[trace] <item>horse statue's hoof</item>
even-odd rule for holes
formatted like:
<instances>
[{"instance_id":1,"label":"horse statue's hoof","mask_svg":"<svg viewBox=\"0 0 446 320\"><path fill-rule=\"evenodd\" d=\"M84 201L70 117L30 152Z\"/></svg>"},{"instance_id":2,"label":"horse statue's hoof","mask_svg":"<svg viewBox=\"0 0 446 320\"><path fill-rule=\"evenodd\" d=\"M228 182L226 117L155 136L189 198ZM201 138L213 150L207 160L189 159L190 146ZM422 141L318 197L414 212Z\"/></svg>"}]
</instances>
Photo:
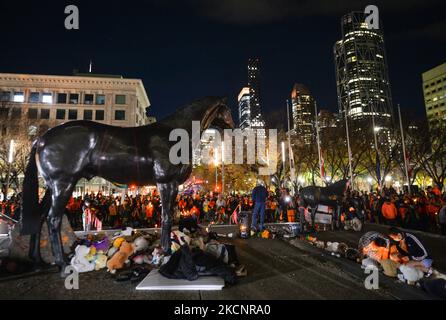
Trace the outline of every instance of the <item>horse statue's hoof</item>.
<instances>
[{"instance_id":1,"label":"horse statue's hoof","mask_svg":"<svg viewBox=\"0 0 446 320\"><path fill-rule=\"evenodd\" d=\"M38 272L47 271L51 270L54 266L54 265L41 261L37 262L34 262L31 270L34 272Z\"/></svg>"},{"instance_id":2,"label":"horse statue's hoof","mask_svg":"<svg viewBox=\"0 0 446 320\"><path fill-rule=\"evenodd\" d=\"M65 269L71 265L65 264L63 265L58 265L58 268L60 275L61 278L65 278L72 273L68 271Z\"/></svg>"}]
</instances>

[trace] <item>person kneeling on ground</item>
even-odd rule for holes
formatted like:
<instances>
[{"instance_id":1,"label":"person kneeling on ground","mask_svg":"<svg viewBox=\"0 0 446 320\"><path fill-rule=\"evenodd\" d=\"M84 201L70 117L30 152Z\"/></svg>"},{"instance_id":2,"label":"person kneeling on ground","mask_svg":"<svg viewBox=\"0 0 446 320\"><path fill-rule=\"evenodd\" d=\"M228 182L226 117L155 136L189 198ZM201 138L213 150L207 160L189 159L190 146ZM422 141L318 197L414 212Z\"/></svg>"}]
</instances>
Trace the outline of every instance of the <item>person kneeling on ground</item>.
<instances>
[{"instance_id":1,"label":"person kneeling on ground","mask_svg":"<svg viewBox=\"0 0 446 320\"><path fill-rule=\"evenodd\" d=\"M362 252L361 252L364 257L368 257L378 262L380 262L384 260L389 259L390 251L388 240L385 239L380 237L376 237L365 246L362 248Z\"/></svg>"},{"instance_id":2,"label":"person kneeling on ground","mask_svg":"<svg viewBox=\"0 0 446 320\"><path fill-rule=\"evenodd\" d=\"M427 251L419 239L412 234L411 233L407 233L397 228L393 227L389 231L389 236L396 244L398 251L401 255L406 256L410 259L406 264L408 266L419 269L429 275L433 272L431 267L433 261L430 257Z\"/></svg>"}]
</instances>

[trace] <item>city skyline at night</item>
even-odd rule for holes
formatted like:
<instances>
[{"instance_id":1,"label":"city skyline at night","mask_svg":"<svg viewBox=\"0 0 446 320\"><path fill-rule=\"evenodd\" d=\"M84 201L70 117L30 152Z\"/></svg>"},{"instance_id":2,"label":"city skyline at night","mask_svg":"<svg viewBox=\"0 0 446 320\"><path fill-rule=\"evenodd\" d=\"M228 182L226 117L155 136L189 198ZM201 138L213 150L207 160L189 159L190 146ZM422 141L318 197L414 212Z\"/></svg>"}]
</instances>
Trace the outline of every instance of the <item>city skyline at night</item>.
<instances>
[{"instance_id":1,"label":"city skyline at night","mask_svg":"<svg viewBox=\"0 0 446 320\"><path fill-rule=\"evenodd\" d=\"M310 7L290 1L280 0L272 10L265 11L266 0L245 4L227 2L223 3L196 1L193 6L187 3L154 1L146 5L130 1L129 5L113 4L105 6L79 1L75 3L80 9L80 30L64 30L63 23L65 18L64 5L48 6L33 4L22 6L12 3L1 3L2 30L8 30L9 45L0 52L0 72L58 75L71 75L74 68L86 73L92 60L94 73L121 74L126 78L142 78L152 102L152 115L162 118L178 107L206 94L228 96L228 102L236 115L238 106L237 97L241 88L246 85L246 61L252 57L259 57L262 65L262 111L266 114L285 107L285 101L289 94L289 88L296 82L306 83L318 99L318 105L333 112L338 112L335 71L332 45L340 38L340 18L348 12L363 10L368 3L361 1L346 1L336 6L316 2ZM443 49L446 45L442 32L445 21L441 14L441 1L430 0L425 3L396 1L391 3L376 1L384 27L390 80L394 105L399 103L407 116L425 117L421 74L444 62ZM425 15L418 17L418 11L429 8Z\"/></svg>"}]
</instances>

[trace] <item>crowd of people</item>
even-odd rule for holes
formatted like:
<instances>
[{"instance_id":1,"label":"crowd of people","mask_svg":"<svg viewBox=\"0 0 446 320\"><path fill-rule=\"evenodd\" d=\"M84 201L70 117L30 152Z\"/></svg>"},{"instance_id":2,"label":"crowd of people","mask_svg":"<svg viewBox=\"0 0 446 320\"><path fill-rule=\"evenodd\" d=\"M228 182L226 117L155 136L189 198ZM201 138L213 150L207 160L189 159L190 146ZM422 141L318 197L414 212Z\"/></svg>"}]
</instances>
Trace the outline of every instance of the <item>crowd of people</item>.
<instances>
[{"instance_id":1,"label":"crowd of people","mask_svg":"<svg viewBox=\"0 0 446 320\"><path fill-rule=\"evenodd\" d=\"M436 188L429 187L425 190L414 192L410 194L399 192L391 188L384 188L379 192L369 192L347 191L340 207L340 221L356 217L363 221L431 232L446 234L446 193L442 193ZM259 197L259 191L243 194L230 193L226 195L210 192L198 192L191 194L179 194L176 199L174 218L178 221L181 217L188 216L195 218L198 222L223 224L230 223L237 223L238 214L243 211L258 211L256 217L263 222L299 221L300 201L298 193L293 197L288 190L283 188L274 192L266 191ZM66 213L72 226L76 230L99 230L105 228L119 228L125 226L130 226L134 228L153 227L161 226L161 201L159 195L155 189L151 194L131 196L116 196L90 193L81 197L72 197L66 207ZM20 216L20 196L15 196L1 202L1 213L18 220ZM255 204L261 202L262 206L256 208Z\"/></svg>"},{"instance_id":2,"label":"crowd of people","mask_svg":"<svg viewBox=\"0 0 446 320\"><path fill-rule=\"evenodd\" d=\"M446 234L446 193L442 194L438 188L427 187L429 188L410 193L397 192L394 188L385 188L380 192L360 193L355 191L346 197L346 204L343 211L348 212L352 207L354 213L364 220L375 223L430 232Z\"/></svg>"}]
</instances>

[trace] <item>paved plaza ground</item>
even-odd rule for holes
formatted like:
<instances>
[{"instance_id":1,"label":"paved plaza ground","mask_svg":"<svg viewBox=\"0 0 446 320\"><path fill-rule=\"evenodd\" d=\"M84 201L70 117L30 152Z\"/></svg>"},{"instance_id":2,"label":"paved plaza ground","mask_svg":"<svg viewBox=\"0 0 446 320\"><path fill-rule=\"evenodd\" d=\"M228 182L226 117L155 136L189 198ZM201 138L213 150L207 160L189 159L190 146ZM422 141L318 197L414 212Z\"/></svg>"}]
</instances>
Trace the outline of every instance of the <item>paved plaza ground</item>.
<instances>
[{"instance_id":1,"label":"paved plaza ground","mask_svg":"<svg viewBox=\"0 0 446 320\"><path fill-rule=\"evenodd\" d=\"M270 239L252 238L247 240L222 238L226 241L232 242L236 245L239 259L248 269L248 276L240 279L236 285L226 287L220 291L135 291L136 284L126 283L115 283L113 277L104 270L81 274L79 290L67 290L58 273L50 273L9 280L1 280L0 285L0 299L146 299L151 300L164 299L183 300L229 299L237 300L252 299L259 300L282 299L430 299L421 289L404 284L398 281L384 276L380 276L380 290L367 290L364 285L365 274L360 265L348 260L334 257L304 241L294 241L294 246L281 239ZM432 254L435 266L441 270L445 271L446 261L443 251L446 244L446 237L426 234L418 234ZM319 239L344 242L355 246L361 234L349 231L327 231L318 233ZM374 225L366 225L365 230L373 230L384 231L385 227ZM233 231L233 227L217 227L221 233Z\"/></svg>"}]
</instances>

